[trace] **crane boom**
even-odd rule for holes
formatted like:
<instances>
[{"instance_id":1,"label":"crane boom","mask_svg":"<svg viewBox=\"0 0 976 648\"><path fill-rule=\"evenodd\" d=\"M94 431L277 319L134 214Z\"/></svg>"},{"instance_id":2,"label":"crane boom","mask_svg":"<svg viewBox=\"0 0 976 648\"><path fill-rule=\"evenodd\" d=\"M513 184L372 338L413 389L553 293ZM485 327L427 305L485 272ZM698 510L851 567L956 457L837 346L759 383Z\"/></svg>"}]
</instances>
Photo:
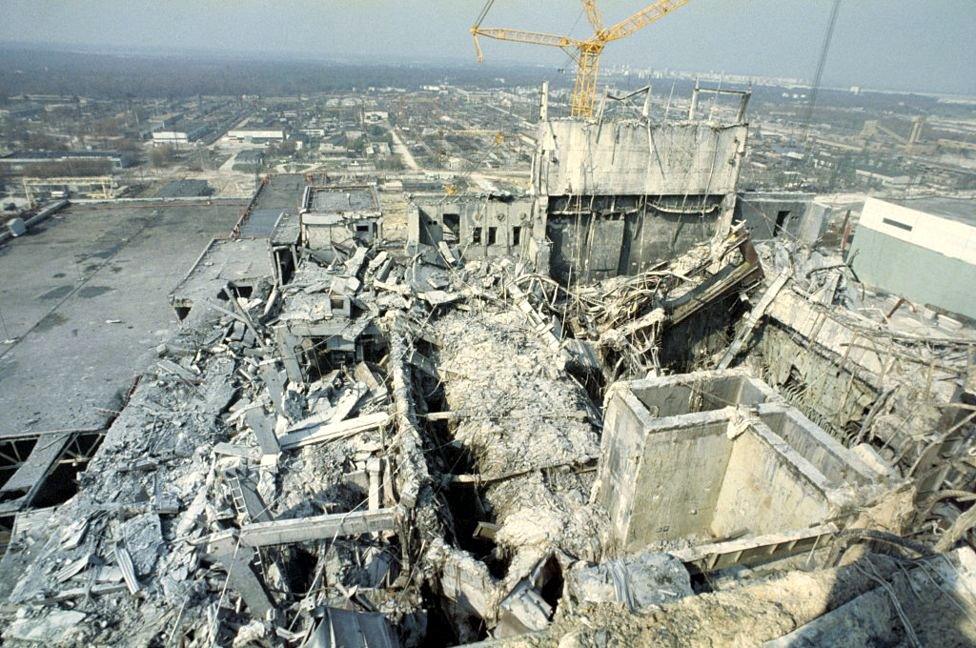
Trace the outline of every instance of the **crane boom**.
<instances>
[{"instance_id":1,"label":"crane boom","mask_svg":"<svg viewBox=\"0 0 976 648\"><path fill-rule=\"evenodd\" d=\"M481 36L501 40L543 45L563 48L568 47L578 47L581 41L565 36L560 36L546 33L502 28L486 28L474 27L471 31L474 36Z\"/></svg>"},{"instance_id":2,"label":"crane boom","mask_svg":"<svg viewBox=\"0 0 976 648\"><path fill-rule=\"evenodd\" d=\"M598 34L604 30L602 19L598 8L596 4L596 0L582 0L583 5L589 21L595 32Z\"/></svg>"},{"instance_id":3,"label":"crane boom","mask_svg":"<svg viewBox=\"0 0 976 648\"><path fill-rule=\"evenodd\" d=\"M479 35L500 40L559 47L570 53L577 62L577 72L571 102L571 114L575 117L592 117L595 101L600 56L607 43L627 36L659 20L675 9L685 5L689 0L657 0L629 17L618 22L609 28L604 28L601 16L595 0L580 0L594 31L593 36L584 40L538 32L499 28L482 28L481 24L495 0L488 0L476 22L470 29L474 42L478 62L483 62L483 54L478 39Z\"/></svg>"},{"instance_id":4,"label":"crane boom","mask_svg":"<svg viewBox=\"0 0 976 648\"><path fill-rule=\"evenodd\" d=\"M628 36L659 20L672 11L686 4L689 0L659 0L608 28L603 36L603 40L607 42Z\"/></svg>"}]
</instances>

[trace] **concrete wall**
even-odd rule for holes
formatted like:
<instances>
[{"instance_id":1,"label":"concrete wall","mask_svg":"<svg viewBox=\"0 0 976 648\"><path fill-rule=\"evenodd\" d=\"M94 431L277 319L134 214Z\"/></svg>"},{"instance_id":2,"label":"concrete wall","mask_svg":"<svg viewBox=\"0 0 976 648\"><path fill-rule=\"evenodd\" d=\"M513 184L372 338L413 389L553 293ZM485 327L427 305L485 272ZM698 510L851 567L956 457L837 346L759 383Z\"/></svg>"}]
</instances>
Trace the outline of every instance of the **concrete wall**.
<instances>
[{"instance_id":1,"label":"concrete wall","mask_svg":"<svg viewBox=\"0 0 976 648\"><path fill-rule=\"evenodd\" d=\"M837 441L795 409L779 405L771 405L760 408L759 417L774 433L785 441L800 455L815 466L833 486L838 486L847 483L865 484L874 476L870 468L863 464Z\"/></svg>"},{"instance_id":2,"label":"concrete wall","mask_svg":"<svg viewBox=\"0 0 976 648\"><path fill-rule=\"evenodd\" d=\"M702 540L707 539L709 526L719 500L734 444L727 436L727 421L713 421L700 424L692 423L677 429L663 430L647 437L638 473L634 476L636 496L624 537L624 546L627 551L639 550L656 541L693 537Z\"/></svg>"},{"instance_id":3,"label":"concrete wall","mask_svg":"<svg viewBox=\"0 0 976 648\"><path fill-rule=\"evenodd\" d=\"M686 539L701 542L772 533L806 527L824 521L831 507L826 480L814 466L807 464L783 441L762 424L751 426L736 435L726 412L716 411L656 419L650 428L639 430L640 418L630 406L623 415L618 411L612 422L615 435L624 427L627 440L606 459L617 463L616 480L606 492L614 534L624 551L638 551L656 542Z\"/></svg>"},{"instance_id":4,"label":"concrete wall","mask_svg":"<svg viewBox=\"0 0 976 648\"><path fill-rule=\"evenodd\" d=\"M550 196L559 195L722 195L734 192L747 137L747 126L743 124L721 126L704 122L676 122L652 125L632 120L595 123L566 119L540 121L537 136L539 143L533 163L533 186L538 194Z\"/></svg>"},{"instance_id":5,"label":"concrete wall","mask_svg":"<svg viewBox=\"0 0 976 648\"><path fill-rule=\"evenodd\" d=\"M812 244L820 238L826 230L831 210L828 206L815 202L813 194L795 193L782 193L748 192L737 195L733 220L746 222L753 240L767 240L780 236L803 241Z\"/></svg>"},{"instance_id":6,"label":"concrete wall","mask_svg":"<svg viewBox=\"0 0 976 648\"><path fill-rule=\"evenodd\" d=\"M724 218L732 202L719 196L598 196L582 199L566 196L548 197L546 235L553 245L551 264L553 276L565 281L571 278L592 281L614 276L635 274L654 264L670 259L711 238L720 227L730 221Z\"/></svg>"},{"instance_id":7,"label":"concrete wall","mask_svg":"<svg viewBox=\"0 0 976 648\"><path fill-rule=\"evenodd\" d=\"M653 416L662 417L721 409L730 405L756 405L771 400L779 400L778 396L762 382L750 376L743 370L705 371L630 382L629 389L649 411Z\"/></svg>"},{"instance_id":8,"label":"concrete wall","mask_svg":"<svg viewBox=\"0 0 976 648\"><path fill-rule=\"evenodd\" d=\"M457 244L464 258L469 259L508 255L523 255L528 253L529 241L537 230L545 231L534 219L533 200L527 197L512 200L486 199L447 202L428 205L417 205L417 211L408 215L408 242L433 245L442 240Z\"/></svg>"},{"instance_id":9,"label":"concrete wall","mask_svg":"<svg viewBox=\"0 0 976 648\"><path fill-rule=\"evenodd\" d=\"M349 245L353 239L353 234L340 217L334 216L327 217L319 216L302 215L301 220L302 239L307 247L313 250L319 250L330 251L333 244Z\"/></svg>"},{"instance_id":10,"label":"concrete wall","mask_svg":"<svg viewBox=\"0 0 976 648\"><path fill-rule=\"evenodd\" d=\"M783 393L796 392L801 396L790 401L819 426L840 437L844 431L860 425L861 421L880 394L878 386L867 382L856 375L856 364L841 362L844 350L837 356L821 354L815 344L809 350L795 339L796 334L776 320L764 324L755 338L755 345L750 352L750 359L763 369L765 381ZM817 312L809 311L796 313L797 320L802 314L815 322L819 316ZM850 353L860 351L854 347Z\"/></svg>"},{"instance_id":11,"label":"concrete wall","mask_svg":"<svg viewBox=\"0 0 976 648\"><path fill-rule=\"evenodd\" d=\"M958 258L954 258L875 230L859 226L856 230L847 259L858 278L866 285L896 294L916 303L932 306L953 313L976 319L976 299L972 290L976 283L976 266Z\"/></svg>"},{"instance_id":12,"label":"concrete wall","mask_svg":"<svg viewBox=\"0 0 976 648\"><path fill-rule=\"evenodd\" d=\"M604 430L598 474L597 499L610 515L612 542L625 551L641 550L652 544L682 539L710 543L736 537L786 532L821 524L832 512L844 509L857 499L851 486L858 486L860 496L869 497L879 476L833 439L784 402L762 382L748 376L743 370L715 371L619 383L608 389Z\"/></svg>"},{"instance_id":13,"label":"concrete wall","mask_svg":"<svg viewBox=\"0 0 976 648\"><path fill-rule=\"evenodd\" d=\"M614 276L640 272L648 266L673 257L706 240L730 223L736 185L747 136L746 124L722 125L697 121L650 124L631 119L594 123L568 119L543 120L538 126L538 144L533 163L532 187L546 216L546 237L552 241L551 273L560 280L592 281Z\"/></svg>"},{"instance_id":14,"label":"concrete wall","mask_svg":"<svg viewBox=\"0 0 976 648\"><path fill-rule=\"evenodd\" d=\"M830 508L825 492L814 483L809 472L800 469L789 461L767 437L760 436L753 427L734 439L716 503L710 511L709 530L716 539L725 539L743 534L759 535L806 527L824 521Z\"/></svg>"},{"instance_id":15,"label":"concrete wall","mask_svg":"<svg viewBox=\"0 0 976 648\"><path fill-rule=\"evenodd\" d=\"M615 391L609 391L605 410L604 429L599 466L599 499L609 515L613 529L613 536L618 539L626 537L636 495L635 476L639 474L645 440L645 430L653 424L653 418L638 400L625 387Z\"/></svg>"},{"instance_id":16,"label":"concrete wall","mask_svg":"<svg viewBox=\"0 0 976 648\"><path fill-rule=\"evenodd\" d=\"M886 461L897 465L904 474L927 475L920 485L920 491L938 488L941 478L955 468L938 457L964 439L964 426L955 426L963 417L963 409L943 405L960 399L961 391L955 371L929 364L924 358L905 355L890 342L874 337L832 310L809 300L787 287L779 293L767 310L766 320L759 330L748 360L750 365L761 368L764 379L789 397L790 403L840 442L847 444L858 438L876 449ZM945 436L945 448L938 450L932 439L942 437L950 429L955 429L953 435ZM890 401L879 401L880 396L891 390ZM867 418L875 405L882 407L874 417Z\"/></svg>"}]
</instances>

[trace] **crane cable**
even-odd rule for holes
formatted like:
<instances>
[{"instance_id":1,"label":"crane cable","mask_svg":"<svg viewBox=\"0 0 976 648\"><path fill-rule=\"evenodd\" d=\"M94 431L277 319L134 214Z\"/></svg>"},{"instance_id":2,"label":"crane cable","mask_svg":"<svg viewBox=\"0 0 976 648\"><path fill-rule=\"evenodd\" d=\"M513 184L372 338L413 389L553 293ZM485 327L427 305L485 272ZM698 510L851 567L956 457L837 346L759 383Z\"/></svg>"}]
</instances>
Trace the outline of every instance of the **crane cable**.
<instances>
[{"instance_id":1,"label":"crane cable","mask_svg":"<svg viewBox=\"0 0 976 648\"><path fill-rule=\"evenodd\" d=\"M494 4L495 0L487 0L480 13L474 25L475 28L480 27L481 24Z\"/></svg>"},{"instance_id":2,"label":"crane cable","mask_svg":"<svg viewBox=\"0 0 976 648\"><path fill-rule=\"evenodd\" d=\"M811 153L810 131L813 115L816 105L818 92L820 87L828 53L839 11L841 0L834 0L826 31L811 90L810 97L802 122L802 138L804 150L804 162L807 162Z\"/></svg>"}]
</instances>

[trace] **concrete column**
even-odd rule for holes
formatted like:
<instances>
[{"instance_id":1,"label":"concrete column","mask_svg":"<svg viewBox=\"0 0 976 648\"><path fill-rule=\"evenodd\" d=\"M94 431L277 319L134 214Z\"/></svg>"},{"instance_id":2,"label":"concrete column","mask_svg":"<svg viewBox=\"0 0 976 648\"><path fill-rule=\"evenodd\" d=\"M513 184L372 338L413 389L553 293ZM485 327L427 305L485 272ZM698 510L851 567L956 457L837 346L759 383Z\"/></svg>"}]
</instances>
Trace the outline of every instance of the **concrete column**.
<instances>
[{"instance_id":1,"label":"concrete column","mask_svg":"<svg viewBox=\"0 0 976 648\"><path fill-rule=\"evenodd\" d=\"M736 123L743 123L745 119L747 107L751 96L751 89L742 94L740 101L740 104L736 119Z\"/></svg>"},{"instance_id":2,"label":"concrete column","mask_svg":"<svg viewBox=\"0 0 976 648\"><path fill-rule=\"evenodd\" d=\"M543 81L542 86L540 100L540 121L545 122L548 118L548 105L549 83L548 81Z\"/></svg>"}]
</instances>

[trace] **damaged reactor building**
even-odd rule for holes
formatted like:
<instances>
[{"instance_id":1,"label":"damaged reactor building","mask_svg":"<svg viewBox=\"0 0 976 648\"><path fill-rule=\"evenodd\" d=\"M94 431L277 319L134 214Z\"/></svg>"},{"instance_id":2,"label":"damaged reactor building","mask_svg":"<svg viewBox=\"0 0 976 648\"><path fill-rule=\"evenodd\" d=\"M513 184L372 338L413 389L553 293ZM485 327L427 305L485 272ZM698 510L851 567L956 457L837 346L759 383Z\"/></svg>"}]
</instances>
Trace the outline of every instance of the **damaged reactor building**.
<instances>
[{"instance_id":1,"label":"damaged reactor building","mask_svg":"<svg viewBox=\"0 0 976 648\"><path fill-rule=\"evenodd\" d=\"M407 647L433 645L527 646L750 645L973 645L976 641L975 329L942 312L863 285L840 249L824 244L831 208L787 196L738 194L737 181L748 143L748 92L736 93L737 117L725 123L697 113L697 86L689 114L661 122L638 112L588 119L550 117L543 90L530 189L523 194L402 196L399 204L363 177L267 177L231 231L211 242L169 295L181 327L162 343L103 430L4 437L0 506L6 537L0 577L4 645ZM58 505L44 505L44 483L70 452L82 462L77 493ZM884 229L882 216L853 242L867 278ZM286 195L286 210L259 207L266 191Z\"/></svg>"}]
</instances>

